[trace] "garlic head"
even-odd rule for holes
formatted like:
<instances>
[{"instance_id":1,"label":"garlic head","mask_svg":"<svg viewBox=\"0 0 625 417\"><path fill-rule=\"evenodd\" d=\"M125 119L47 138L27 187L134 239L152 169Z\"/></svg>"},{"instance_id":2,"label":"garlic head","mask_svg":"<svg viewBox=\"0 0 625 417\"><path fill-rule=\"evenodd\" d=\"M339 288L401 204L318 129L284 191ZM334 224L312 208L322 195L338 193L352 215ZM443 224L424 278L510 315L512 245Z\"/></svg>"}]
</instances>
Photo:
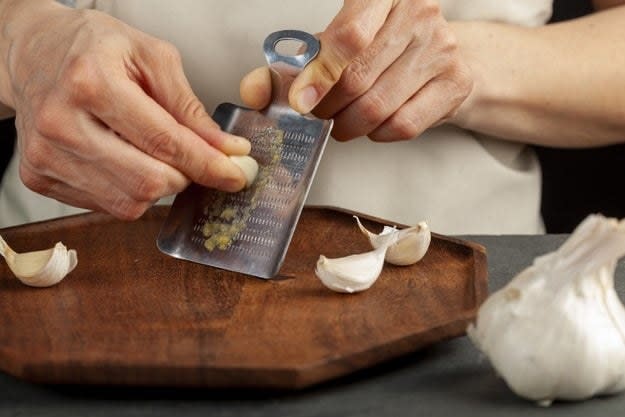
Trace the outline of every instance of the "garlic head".
<instances>
[{"instance_id":1,"label":"garlic head","mask_svg":"<svg viewBox=\"0 0 625 417\"><path fill-rule=\"evenodd\" d=\"M394 227L385 226L380 234L376 234L371 232L364 227L357 216L354 216L361 231L369 240L373 248L377 248L383 243L386 236L393 233L397 234L397 241L389 247L385 257L386 262L395 265L404 266L413 264L421 260L426 253L431 242L431 232L427 223L423 221L412 227L398 230Z\"/></svg>"},{"instance_id":2,"label":"garlic head","mask_svg":"<svg viewBox=\"0 0 625 417\"><path fill-rule=\"evenodd\" d=\"M490 360L493 366L516 394L546 406L556 399L581 400L597 395L614 393L625 390L625 309L614 289L614 272L618 258L625 254L625 223L593 214L584 220L558 250L535 259L534 263L516 276L503 288L491 295L479 309L475 325L469 326L467 332L471 340Z\"/></svg>"},{"instance_id":3,"label":"garlic head","mask_svg":"<svg viewBox=\"0 0 625 417\"><path fill-rule=\"evenodd\" d=\"M23 253L16 253L4 240L0 235L0 253L5 259L9 267L16 277L23 283L29 286L36 287L48 287L58 283L77 266L77 254L75 250L68 250L61 242L57 242L54 247L50 249Z\"/></svg>"},{"instance_id":4,"label":"garlic head","mask_svg":"<svg viewBox=\"0 0 625 417\"><path fill-rule=\"evenodd\" d=\"M396 235L388 235L381 245L376 249L369 252L331 259L321 255L318 260L316 266L315 273L325 286L334 291L346 293L351 293L363 291L371 287L375 282L379 276L383 268L385 255L388 247L396 241Z\"/></svg>"}]
</instances>

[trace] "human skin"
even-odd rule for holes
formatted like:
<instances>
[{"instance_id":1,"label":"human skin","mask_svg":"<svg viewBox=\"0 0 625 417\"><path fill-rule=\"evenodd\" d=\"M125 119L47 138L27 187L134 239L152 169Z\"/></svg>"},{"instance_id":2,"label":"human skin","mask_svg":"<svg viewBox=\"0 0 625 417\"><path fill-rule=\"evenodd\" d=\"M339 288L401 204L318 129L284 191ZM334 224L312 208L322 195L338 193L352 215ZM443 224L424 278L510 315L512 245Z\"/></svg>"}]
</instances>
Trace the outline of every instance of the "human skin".
<instances>
[{"instance_id":1,"label":"human skin","mask_svg":"<svg viewBox=\"0 0 625 417\"><path fill-rule=\"evenodd\" d=\"M294 82L290 94L291 106L304 113L309 112L336 120L333 136L342 141L364 135L381 142L415 138L428 128L445 122L506 139L552 146L599 146L625 140L625 37L621 29L625 13L624 1L596 1L597 8L607 10L574 21L532 29L484 22L446 22L434 0L346 0L339 14L319 36L322 46L321 53ZM230 192L241 189L246 181L241 171L226 156L249 153L249 142L220 131L189 88L176 48L100 12L71 10L50 0L0 0L0 100L6 109L15 109L21 179L32 190L75 206L109 212L122 219L138 219L158 198L181 191L191 181ZM270 83L267 68L252 72L241 84L242 99L252 107L263 107L270 99Z\"/></svg>"},{"instance_id":2,"label":"human skin","mask_svg":"<svg viewBox=\"0 0 625 417\"><path fill-rule=\"evenodd\" d=\"M371 2L347 0L334 21L319 36L322 53L296 80L291 91L291 105L303 113L314 107L313 113L324 118L334 117L333 136L342 141L365 135L376 141L391 141L415 138L428 128L445 122L467 129L509 140L555 147L590 147L625 141L625 33L622 29L625 18L625 0L596 0L595 7L599 12L583 18L536 28L476 21L446 22L442 17L436 1L391 0ZM267 68L258 68L244 78L241 84L241 97L250 107L261 108L270 101L271 87ZM305 97L314 98L306 105Z\"/></svg>"},{"instance_id":3,"label":"human skin","mask_svg":"<svg viewBox=\"0 0 625 417\"><path fill-rule=\"evenodd\" d=\"M246 185L243 173L227 156L249 154L251 144L245 139L222 132L193 93L184 74L179 54L172 45L149 36L103 13L91 10L73 10L50 0L0 0L0 101L7 107L15 110L21 178L25 185L36 192L75 206L112 213L119 218L131 220L139 217L159 198L182 191L191 181L226 191L238 191Z\"/></svg>"}]
</instances>

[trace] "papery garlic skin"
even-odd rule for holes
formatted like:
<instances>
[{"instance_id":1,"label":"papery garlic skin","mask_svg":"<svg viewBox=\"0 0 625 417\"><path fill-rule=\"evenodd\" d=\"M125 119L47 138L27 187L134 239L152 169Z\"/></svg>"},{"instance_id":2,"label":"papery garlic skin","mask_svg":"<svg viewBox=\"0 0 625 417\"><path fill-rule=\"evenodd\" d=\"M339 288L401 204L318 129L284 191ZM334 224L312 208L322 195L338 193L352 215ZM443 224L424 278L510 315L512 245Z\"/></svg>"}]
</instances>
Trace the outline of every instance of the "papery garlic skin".
<instances>
[{"instance_id":1,"label":"papery garlic skin","mask_svg":"<svg viewBox=\"0 0 625 417\"><path fill-rule=\"evenodd\" d=\"M376 234L371 232L364 227L357 216L354 216L361 231L369 240L373 248L377 248L383 243L386 236L393 233L397 233L397 241L388 248L385 257L386 262L395 265L404 266L411 265L421 260L426 254L431 242L431 232L426 222L419 222L416 226L399 230L393 227L385 226L380 234Z\"/></svg>"},{"instance_id":2,"label":"papery garlic skin","mask_svg":"<svg viewBox=\"0 0 625 417\"><path fill-rule=\"evenodd\" d=\"M625 390L625 310L614 289L614 272L618 258L625 254L625 223L595 215L587 218L558 250L536 259L533 264L515 277L502 289L492 294L479 309L476 325L467 330L469 337L490 360L493 366L515 393L548 406L554 399L581 400L597 395L615 393Z\"/></svg>"},{"instance_id":3,"label":"papery garlic skin","mask_svg":"<svg viewBox=\"0 0 625 417\"><path fill-rule=\"evenodd\" d=\"M61 242L57 242L47 263L37 272L29 276L25 275L17 276L20 281L28 286L37 287L47 287L58 284L62 280L77 266L77 252L74 250L68 250Z\"/></svg>"},{"instance_id":4,"label":"papery garlic skin","mask_svg":"<svg viewBox=\"0 0 625 417\"><path fill-rule=\"evenodd\" d=\"M388 247L395 242L397 236L389 235L382 240L382 244L376 249L369 252L331 259L321 255L317 262L315 272L317 276L326 287L335 291L345 293L353 293L363 291L368 289L376 282L383 268L385 255Z\"/></svg>"},{"instance_id":5,"label":"papery garlic skin","mask_svg":"<svg viewBox=\"0 0 625 417\"><path fill-rule=\"evenodd\" d=\"M23 253L15 253L0 235L0 253L6 260L7 264L16 277L23 283L29 286L36 287L48 287L58 283L77 266L77 254L75 250L68 250L61 242L57 242L54 247L50 249Z\"/></svg>"}]
</instances>

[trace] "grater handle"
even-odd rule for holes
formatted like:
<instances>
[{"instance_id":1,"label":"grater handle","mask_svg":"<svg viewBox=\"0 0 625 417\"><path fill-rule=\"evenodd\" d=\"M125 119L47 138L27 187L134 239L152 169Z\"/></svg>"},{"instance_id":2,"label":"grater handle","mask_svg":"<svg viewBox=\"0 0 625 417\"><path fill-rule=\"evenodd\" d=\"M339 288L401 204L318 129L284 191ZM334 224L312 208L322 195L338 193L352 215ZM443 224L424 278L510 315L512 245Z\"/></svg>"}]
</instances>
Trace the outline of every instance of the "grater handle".
<instances>
[{"instance_id":1,"label":"grater handle","mask_svg":"<svg viewBox=\"0 0 625 417\"><path fill-rule=\"evenodd\" d=\"M298 70L297 72L306 66L310 61L316 57L320 49L320 44L317 38L307 32L296 30L283 30L271 33L265 40L263 47L266 59L271 68L281 63L286 64ZM294 55L282 55L276 49L277 43L287 40L296 40L304 43L306 47L304 51L300 54Z\"/></svg>"},{"instance_id":2,"label":"grater handle","mask_svg":"<svg viewBox=\"0 0 625 417\"><path fill-rule=\"evenodd\" d=\"M320 49L320 42L312 34L297 30L283 30L272 33L265 39L263 47L266 59L270 68L272 83L272 98L271 105L265 109L265 114L271 119L277 119L279 113L286 113L297 114L297 112L290 107L288 96L290 87L294 79L309 62L316 57ZM280 53L276 50L276 46L282 41L289 40L302 41L305 45L305 50L301 53L294 55L285 55Z\"/></svg>"}]
</instances>

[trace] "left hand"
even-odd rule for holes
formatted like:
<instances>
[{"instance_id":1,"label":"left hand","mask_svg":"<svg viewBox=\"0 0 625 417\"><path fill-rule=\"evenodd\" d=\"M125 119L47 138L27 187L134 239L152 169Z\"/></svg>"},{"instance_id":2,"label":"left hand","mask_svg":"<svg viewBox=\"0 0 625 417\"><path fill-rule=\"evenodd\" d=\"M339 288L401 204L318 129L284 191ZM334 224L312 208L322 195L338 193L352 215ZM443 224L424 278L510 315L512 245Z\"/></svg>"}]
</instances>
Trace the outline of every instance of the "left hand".
<instances>
[{"instance_id":1,"label":"left hand","mask_svg":"<svg viewBox=\"0 0 625 417\"><path fill-rule=\"evenodd\" d=\"M365 135L376 141L394 141L414 138L430 127L442 123L454 113L470 93L473 85L469 69L460 56L455 37L443 16L436 0L345 0L343 7L324 32L319 35L321 46L320 53L298 76L292 84L289 96L291 106L301 113L312 112L320 118L334 118L333 136L341 141ZM261 109L269 103L271 95L270 78L266 67L249 73L241 82L241 97L248 106Z\"/></svg>"}]
</instances>

